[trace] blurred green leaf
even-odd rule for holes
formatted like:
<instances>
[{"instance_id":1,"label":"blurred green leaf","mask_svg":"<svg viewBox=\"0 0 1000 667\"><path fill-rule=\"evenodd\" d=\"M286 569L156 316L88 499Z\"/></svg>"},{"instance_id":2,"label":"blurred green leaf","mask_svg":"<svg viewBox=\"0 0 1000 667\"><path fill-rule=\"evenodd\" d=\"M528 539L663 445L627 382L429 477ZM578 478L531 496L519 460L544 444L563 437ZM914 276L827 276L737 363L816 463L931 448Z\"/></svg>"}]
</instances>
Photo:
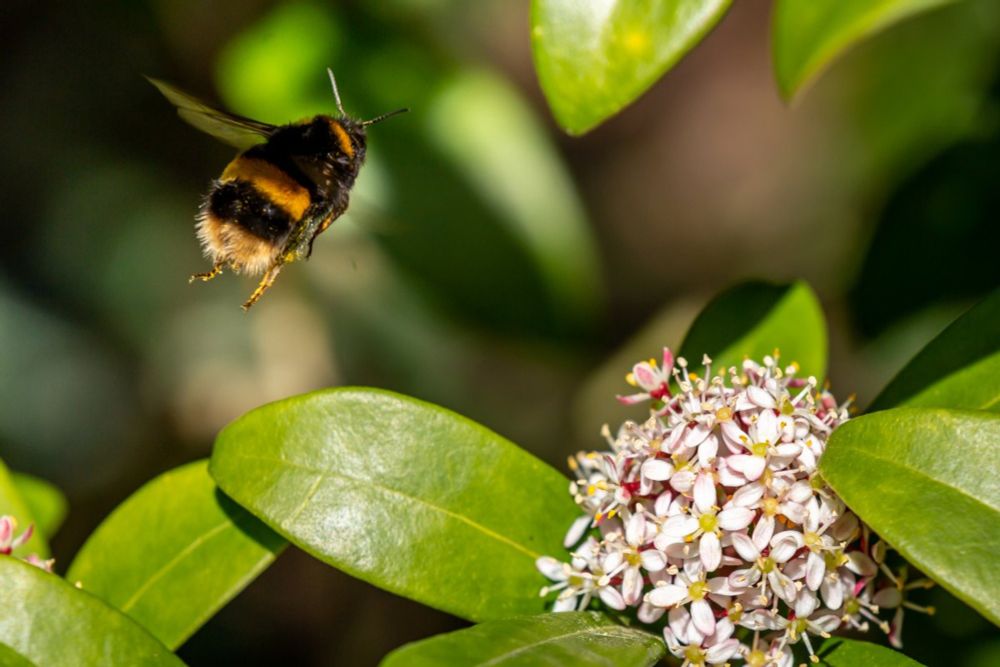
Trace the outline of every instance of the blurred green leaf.
<instances>
[{"instance_id":1,"label":"blurred green leaf","mask_svg":"<svg viewBox=\"0 0 1000 667\"><path fill-rule=\"evenodd\" d=\"M920 667L920 663L908 657L902 653L883 646L863 641L839 638L834 638L823 643L817 654L821 659L820 665L831 667L855 667L859 665L864 665L870 667Z\"/></svg>"},{"instance_id":2,"label":"blurred green leaf","mask_svg":"<svg viewBox=\"0 0 1000 667\"><path fill-rule=\"evenodd\" d=\"M531 14L533 55L540 84L558 122L571 134L582 134L612 116L637 98L703 38L728 9L731 0L633 0L629 2L580 2L576 0L533 0Z\"/></svg>"},{"instance_id":3,"label":"blurred green leaf","mask_svg":"<svg viewBox=\"0 0 1000 667\"><path fill-rule=\"evenodd\" d=\"M209 471L223 490L301 548L325 562L384 589L468 619L487 620L543 610L537 589L544 582L533 564L538 555L563 553L562 537L579 512L566 491L566 479L550 467L489 430L447 410L411 398L379 390L350 388L321 391L269 404L248 413L225 428L216 440Z\"/></svg>"},{"instance_id":4,"label":"blurred green leaf","mask_svg":"<svg viewBox=\"0 0 1000 667\"><path fill-rule=\"evenodd\" d=\"M486 666L515 665L572 665L582 667L646 667L656 664L665 654L665 645L660 637L638 629L623 626L600 613L590 612L567 612L546 614L494 621L412 643L393 651L380 663L380 667Z\"/></svg>"},{"instance_id":5,"label":"blurred green leaf","mask_svg":"<svg viewBox=\"0 0 1000 667\"><path fill-rule=\"evenodd\" d=\"M826 369L827 341L825 320L818 299L809 286L803 282L781 285L750 281L729 289L711 301L693 323L681 347L681 354L694 364L700 363L703 354L709 354L716 369L733 366L741 369L743 358L759 360L779 349L783 364L799 363L801 377L815 376L822 379Z\"/></svg>"},{"instance_id":6,"label":"blurred green leaf","mask_svg":"<svg viewBox=\"0 0 1000 667\"><path fill-rule=\"evenodd\" d=\"M0 644L0 666L5 667L35 667L35 663L29 660L10 647L4 644Z\"/></svg>"},{"instance_id":7,"label":"blurred green leaf","mask_svg":"<svg viewBox=\"0 0 1000 667\"><path fill-rule=\"evenodd\" d=\"M57 531L62 524L68 509L68 503L62 492L53 484L37 477L23 473L13 472L11 474L14 484L35 520L36 527L46 539L50 539Z\"/></svg>"},{"instance_id":8,"label":"blurred green leaf","mask_svg":"<svg viewBox=\"0 0 1000 667\"><path fill-rule=\"evenodd\" d=\"M226 44L220 53L217 63L217 80L223 97L239 112L260 120L277 124L289 123L310 114L335 112L335 105L324 69L334 62L343 38L334 14L322 5L307 1L282 3ZM319 86L323 86L323 97L316 96Z\"/></svg>"},{"instance_id":9,"label":"blurred green leaf","mask_svg":"<svg viewBox=\"0 0 1000 667\"><path fill-rule=\"evenodd\" d=\"M870 406L869 412L899 406L955 408L1000 411L1000 300L1000 290L995 290L992 294L955 321L911 360L889 384Z\"/></svg>"},{"instance_id":10,"label":"blurred green leaf","mask_svg":"<svg viewBox=\"0 0 1000 667\"><path fill-rule=\"evenodd\" d=\"M911 15L955 1L951 0L778 0L774 6L773 23L773 52L775 72L782 95L788 99L814 78L837 57L856 43Z\"/></svg>"},{"instance_id":11,"label":"blurred green leaf","mask_svg":"<svg viewBox=\"0 0 1000 667\"><path fill-rule=\"evenodd\" d=\"M0 641L28 660L47 667L90 665L157 665L182 666L182 662L137 623L88 593L78 590L59 577L14 558L0 556L0 589L5 593L0 615Z\"/></svg>"},{"instance_id":12,"label":"blurred green leaf","mask_svg":"<svg viewBox=\"0 0 1000 667\"><path fill-rule=\"evenodd\" d=\"M850 67L842 70L848 76L841 79L841 92L850 117L850 132L854 134L848 141L858 162L859 179L878 193L955 141L981 132L991 124L993 115L986 104L988 91L995 80L1000 49L1000 4L993 0L963 0L900 24L879 38L866 43L850 55Z\"/></svg>"},{"instance_id":13,"label":"blurred green leaf","mask_svg":"<svg viewBox=\"0 0 1000 667\"><path fill-rule=\"evenodd\" d=\"M198 461L167 472L151 481L118 506L87 540L67 572L66 579L99 596L136 620L170 648L176 648L270 564L284 547L285 541L218 491L207 472L207 461Z\"/></svg>"},{"instance_id":14,"label":"blurred green leaf","mask_svg":"<svg viewBox=\"0 0 1000 667\"><path fill-rule=\"evenodd\" d=\"M0 516L7 515L13 516L17 523L17 529L14 535L19 535L30 526L37 523L30 506L21 494L11 473L4 463L0 460ZM32 554L36 554L42 558L47 558L50 554L45 535L42 530L36 528L28 541L13 552L15 556L23 557Z\"/></svg>"},{"instance_id":15,"label":"blurred green leaf","mask_svg":"<svg viewBox=\"0 0 1000 667\"><path fill-rule=\"evenodd\" d=\"M468 71L455 76L446 83L427 110L427 120L432 142L452 161L482 198L500 214L499 220L536 263L557 317L576 322L591 320L601 296L601 271L587 221L571 180L554 147L530 108L507 82L485 71Z\"/></svg>"},{"instance_id":16,"label":"blurred green leaf","mask_svg":"<svg viewBox=\"0 0 1000 667\"><path fill-rule=\"evenodd\" d=\"M898 408L854 418L835 430L820 463L821 474L857 515L914 565L993 622L1000 625L1000 571L996 567L996 549L1000 542L1000 487L995 474L1000 468L1000 416L988 412L936 409Z\"/></svg>"}]
</instances>

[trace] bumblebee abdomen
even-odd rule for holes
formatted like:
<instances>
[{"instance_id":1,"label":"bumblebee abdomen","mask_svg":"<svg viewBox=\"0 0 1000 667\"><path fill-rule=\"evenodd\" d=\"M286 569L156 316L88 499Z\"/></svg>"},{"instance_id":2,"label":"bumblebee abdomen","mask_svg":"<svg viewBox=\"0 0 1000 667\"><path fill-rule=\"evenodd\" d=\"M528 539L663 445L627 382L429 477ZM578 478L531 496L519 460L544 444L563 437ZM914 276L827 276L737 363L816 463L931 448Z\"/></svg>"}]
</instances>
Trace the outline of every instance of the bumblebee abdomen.
<instances>
[{"instance_id":1,"label":"bumblebee abdomen","mask_svg":"<svg viewBox=\"0 0 1000 667\"><path fill-rule=\"evenodd\" d=\"M264 240L277 243L284 239L291 229L295 221L289 212L266 197L253 183L241 180L218 181L209 193L205 211L223 223L241 227L250 233Z\"/></svg>"},{"instance_id":2,"label":"bumblebee abdomen","mask_svg":"<svg viewBox=\"0 0 1000 667\"><path fill-rule=\"evenodd\" d=\"M241 154L227 166L220 179L214 182L199 216L197 231L205 253L217 264L228 264L235 270L248 273L259 273L274 263L290 233L301 220L312 200L309 190L279 167L267 160Z\"/></svg>"}]
</instances>

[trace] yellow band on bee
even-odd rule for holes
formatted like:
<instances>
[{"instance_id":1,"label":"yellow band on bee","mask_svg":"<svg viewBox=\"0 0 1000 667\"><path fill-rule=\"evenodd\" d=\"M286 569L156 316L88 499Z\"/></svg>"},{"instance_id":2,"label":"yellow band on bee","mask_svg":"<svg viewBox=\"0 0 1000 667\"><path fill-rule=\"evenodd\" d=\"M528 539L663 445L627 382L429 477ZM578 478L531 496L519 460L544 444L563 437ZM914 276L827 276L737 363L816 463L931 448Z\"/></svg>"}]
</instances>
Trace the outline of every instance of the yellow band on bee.
<instances>
[{"instance_id":1,"label":"yellow band on bee","mask_svg":"<svg viewBox=\"0 0 1000 667\"><path fill-rule=\"evenodd\" d=\"M234 180L242 180L250 183L273 204L284 210L295 220L299 220L312 202L308 190L279 168L268 161L240 155L228 164L221 177L222 182Z\"/></svg>"},{"instance_id":2,"label":"yellow band on bee","mask_svg":"<svg viewBox=\"0 0 1000 667\"><path fill-rule=\"evenodd\" d=\"M350 137L339 121L330 118L330 125L332 130L337 137L342 150L348 158L353 158L354 154L354 149Z\"/></svg>"}]
</instances>

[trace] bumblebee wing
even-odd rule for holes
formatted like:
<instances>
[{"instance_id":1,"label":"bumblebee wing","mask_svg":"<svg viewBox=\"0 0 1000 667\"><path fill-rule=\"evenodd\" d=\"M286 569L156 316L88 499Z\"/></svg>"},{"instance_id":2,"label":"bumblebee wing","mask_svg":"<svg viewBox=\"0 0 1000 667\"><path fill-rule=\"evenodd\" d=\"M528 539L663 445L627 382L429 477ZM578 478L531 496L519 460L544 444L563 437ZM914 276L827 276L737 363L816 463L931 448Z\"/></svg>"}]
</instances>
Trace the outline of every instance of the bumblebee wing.
<instances>
[{"instance_id":1,"label":"bumblebee wing","mask_svg":"<svg viewBox=\"0 0 1000 667\"><path fill-rule=\"evenodd\" d=\"M230 145L242 150L263 142L272 134L276 126L254 120L215 109L194 97L160 80L146 77L169 101L177 107L179 116L196 128Z\"/></svg>"}]
</instances>

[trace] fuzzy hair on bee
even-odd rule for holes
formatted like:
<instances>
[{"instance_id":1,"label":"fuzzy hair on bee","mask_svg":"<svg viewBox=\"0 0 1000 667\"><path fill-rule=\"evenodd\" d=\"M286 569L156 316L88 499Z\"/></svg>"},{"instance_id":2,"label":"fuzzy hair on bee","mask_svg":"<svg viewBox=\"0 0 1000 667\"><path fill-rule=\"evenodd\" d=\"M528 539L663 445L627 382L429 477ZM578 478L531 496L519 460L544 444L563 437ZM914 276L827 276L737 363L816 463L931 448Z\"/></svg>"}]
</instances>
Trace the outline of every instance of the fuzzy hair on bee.
<instances>
[{"instance_id":1,"label":"fuzzy hair on bee","mask_svg":"<svg viewBox=\"0 0 1000 667\"><path fill-rule=\"evenodd\" d=\"M179 116L192 125L242 151L226 166L219 178L213 181L196 218L196 234L203 251L212 264L210 271L194 274L189 280L211 281L227 267L237 274L263 275L253 293L242 306L247 311L271 287L284 265L310 256L315 238L348 209L349 195L366 156L366 127L408 110L400 109L366 120L352 119L344 111L333 72L328 69L338 115L321 115L285 125L273 125L221 111L159 80L148 79L178 110Z\"/></svg>"}]
</instances>

